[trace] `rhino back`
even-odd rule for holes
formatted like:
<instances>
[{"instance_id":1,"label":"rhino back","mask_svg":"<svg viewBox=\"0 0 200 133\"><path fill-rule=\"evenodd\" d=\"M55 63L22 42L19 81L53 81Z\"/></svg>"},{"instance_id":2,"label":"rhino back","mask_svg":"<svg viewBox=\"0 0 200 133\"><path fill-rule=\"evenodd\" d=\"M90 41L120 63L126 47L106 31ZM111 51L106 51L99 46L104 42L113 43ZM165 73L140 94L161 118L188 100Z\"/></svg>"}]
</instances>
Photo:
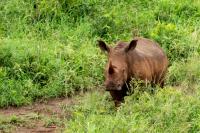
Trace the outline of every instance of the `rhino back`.
<instances>
[{"instance_id":1,"label":"rhino back","mask_svg":"<svg viewBox=\"0 0 200 133\"><path fill-rule=\"evenodd\" d=\"M135 49L132 53L129 54L129 60L130 76L132 76L139 77L140 79L152 81L157 82L163 78L166 72L167 66L168 66L168 62L167 57L161 47L156 43L148 39L142 38L135 38L139 41L137 41L137 45Z\"/></svg>"}]
</instances>

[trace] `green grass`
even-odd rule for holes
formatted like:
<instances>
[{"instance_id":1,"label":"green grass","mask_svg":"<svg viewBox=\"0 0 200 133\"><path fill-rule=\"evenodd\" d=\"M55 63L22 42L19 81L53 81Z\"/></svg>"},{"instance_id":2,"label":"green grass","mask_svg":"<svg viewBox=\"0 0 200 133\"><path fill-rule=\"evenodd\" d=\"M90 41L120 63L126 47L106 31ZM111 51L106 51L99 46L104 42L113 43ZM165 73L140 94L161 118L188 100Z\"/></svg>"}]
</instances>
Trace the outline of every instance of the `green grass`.
<instances>
[{"instance_id":1,"label":"green grass","mask_svg":"<svg viewBox=\"0 0 200 133\"><path fill-rule=\"evenodd\" d=\"M103 95L98 93L98 92L87 95L80 105L76 106L71 109L72 115L70 120L67 123L66 132L87 132L91 133L96 132L118 132L122 133L131 132L190 132L200 132L200 122L199 124L200 116L199 114L200 112L199 93L194 95L185 94L179 90L173 88L167 87L166 89L160 90L154 95L145 92L140 95L138 100L133 96L126 97L125 103L116 112L112 105L110 105L111 100L108 95ZM99 97L100 94L103 97Z\"/></svg>"},{"instance_id":2,"label":"green grass","mask_svg":"<svg viewBox=\"0 0 200 133\"><path fill-rule=\"evenodd\" d=\"M29 104L38 99L44 98L57 97L70 95L77 90L85 90L98 87L103 82L103 67L105 63L105 56L101 54L96 45L96 40L102 38L110 44L117 40L123 40L130 41L133 36L141 36L153 39L159 42L168 55L172 69L176 72L176 62L185 62L194 55L199 55L200 51L199 32L199 22L200 10L199 1L193 1L187 0L174 2L169 0L159 1L146 1L140 2L133 0L117 2L105 1L59 1L55 0L49 1L33 1L10 0L6 1L1 1L0 8L0 15L1 19L0 26L0 81L1 85L0 102L1 107L12 105L17 106ZM178 84L175 76L168 83ZM180 75L185 72L179 72Z\"/></svg>"},{"instance_id":3,"label":"green grass","mask_svg":"<svg viewBox=\"0 0 200 133\"><path fill-rule=\"evenodd\" d=\"M89 46L83 45L74 50L74 48L69 45L66 45L55 41L51 42L43 41L17 40L6 40L2 40L1 46L2 48L0 52L0 60L2 66L0 70L1 95L0 106L16 105L20 105L30 103L35 100L39 98L46 98L62 96L66 96L73 92L78 90L89 89L99 84L102 77L98 74L103 71L98 67L103 65L99 63L91 62L91 60L99 60L100 54L93 55L92 51L91 53L86 50L93 51L96 49L90 45ZM87 41L87 44L92 43Z\"/></svg>"},{"instance_id":4,"label":"green grass","mask_svg":"<svg viewBox=\"0 0 200 133\"><path fill-rule=\"evenodd\" d=\"M14 126L17 127L22 126L27 124L27 121L24 119L20 117L18 117L14 115L7 117L9 116L1 116L0 114L0 131L5 132L11 132Z\"/></svg>"},{"instance_id":5,"label":"green grass","mask_svg":"<svg viewBox=\"0 0 200 133\"><path fill-rule=\"evenodd\" d=\"M106 60L106 56L102 54L96 46L96 40L101 38L110 44L118 40L130 41L133 36L140 36L152 39L160 43L169 58L170 62L169 70L166 81L166 88L163 90L158 89L154 95L149 94L149 92L136 93L126 99L126 103L116 112L113 106L112 101L107 93L101 95L97 92L85 99L83 103L71 110L75 112L67 125L67 131L74 132L76 128L81 132L144 132L148 131L153 132L198 132L200 128L199 125L199 105L200 87L199 83L200 75L200 39L200 0L145 0L141 1L135 0L109 1L91 0L52 0L48 1L44 0L4 0L0 2L0 107L13 106L19 106L31 103L38 100L72 95L77 91L93 90L102 86L103 78L103 68Z\"/></svg>"}]
</instances>

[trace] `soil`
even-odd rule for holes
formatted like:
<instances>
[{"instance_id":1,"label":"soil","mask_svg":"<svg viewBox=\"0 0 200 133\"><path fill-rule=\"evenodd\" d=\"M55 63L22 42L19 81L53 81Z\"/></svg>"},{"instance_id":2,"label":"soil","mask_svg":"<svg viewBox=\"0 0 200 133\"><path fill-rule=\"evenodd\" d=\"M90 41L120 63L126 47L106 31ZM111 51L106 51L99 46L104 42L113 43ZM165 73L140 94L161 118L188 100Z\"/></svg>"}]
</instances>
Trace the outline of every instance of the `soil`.
<instances>
[{"instance_id":1,"label":"soil","mask_svg":"<svg viewBox=\"0 0 200 133\"><path fill-rule=\"evenodd\" d=\"M16 108L17 107L9 107L5 109L0 109L0 115L5 116L11 116L13 115L26 118L27 116L28 118L29 114L38 114L38 116L42 116L50 118L50 117L54 116L54 117L62 119L63 118L67 115L62 108L62 106L69 106L74 104L78 101L75 100L75 98L61 98L57 99L52 99L42 103L35 103L32 105L20 107ZM60 132L62 129L62 125L57 126L56 124L46 125L45 126L45 122L41 119L32 119L34 120L29 119L29 121L25 124L23 124L19 126L15 126L15 127L12 131L12 132L17 133L51 133ZM0 131L1 133L1 128Z\"/></svg>"}]
</instances>

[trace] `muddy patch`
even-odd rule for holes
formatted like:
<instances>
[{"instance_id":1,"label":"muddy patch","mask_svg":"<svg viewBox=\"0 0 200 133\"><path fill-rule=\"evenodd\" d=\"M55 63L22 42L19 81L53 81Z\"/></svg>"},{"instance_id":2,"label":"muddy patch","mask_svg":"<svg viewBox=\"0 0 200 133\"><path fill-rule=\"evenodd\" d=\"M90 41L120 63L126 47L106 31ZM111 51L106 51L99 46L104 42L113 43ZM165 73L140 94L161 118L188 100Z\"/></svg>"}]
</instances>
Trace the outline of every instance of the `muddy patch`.
<instances>
[{"instance_id":1,"label":"muddy patch","mask_svg":"<svg viewBox=\"0 0 200 133\"><path fill-rule=\"evenodd\" d=\"M2 127L2 129L0 126L0 132L6 132L27 133L44 133L48 132L49 133L60 132L63 130L64 126L64 119L65 119L70 115L69 112L66 112L66 107L71 106L78 102L75 98L56 98L58 99L53 99L46 101L42 103L35 103L32 105L20 107L16 108L17 107L9 107L4 109L0 109L0 116L2 116L6 119L10 117L10 119L8 120L3 121L2 123L6 123L7 122L8 127L6 128L13 128L11 129L6 129Z\"/></svg>"}]
</instances>

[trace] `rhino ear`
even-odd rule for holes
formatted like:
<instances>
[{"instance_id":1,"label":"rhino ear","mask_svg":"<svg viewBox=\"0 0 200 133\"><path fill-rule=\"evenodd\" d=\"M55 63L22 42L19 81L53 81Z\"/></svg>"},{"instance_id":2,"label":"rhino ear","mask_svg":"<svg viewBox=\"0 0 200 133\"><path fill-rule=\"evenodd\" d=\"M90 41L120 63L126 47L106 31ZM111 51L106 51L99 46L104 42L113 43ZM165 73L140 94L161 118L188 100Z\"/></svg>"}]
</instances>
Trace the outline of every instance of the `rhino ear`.
<instances>
[{"instance_id":1,"label":"rhino ear","mask_svg":"<svg viewBox=\"0 0 200 133\"><path fill-rule=\"evenodd\" d=\"M98 45L103 52L106 52L104 51L109 52L110 50L110 49L106 44L104 41L100 40L98 40Z\"/></svg>"},{"instance_id":2,"label":"rhino ear","mask_svg":"<svg viewBox=\"0 0 200 133\"><path fill-rule=\"evenodd\" d=\"M135 49L135 48L137 44L137 41L139 40L135 40L135 39L131 41L129 45L125 48L126 53L127 52L131 50Z\"/></svg>"}]
</instances>

